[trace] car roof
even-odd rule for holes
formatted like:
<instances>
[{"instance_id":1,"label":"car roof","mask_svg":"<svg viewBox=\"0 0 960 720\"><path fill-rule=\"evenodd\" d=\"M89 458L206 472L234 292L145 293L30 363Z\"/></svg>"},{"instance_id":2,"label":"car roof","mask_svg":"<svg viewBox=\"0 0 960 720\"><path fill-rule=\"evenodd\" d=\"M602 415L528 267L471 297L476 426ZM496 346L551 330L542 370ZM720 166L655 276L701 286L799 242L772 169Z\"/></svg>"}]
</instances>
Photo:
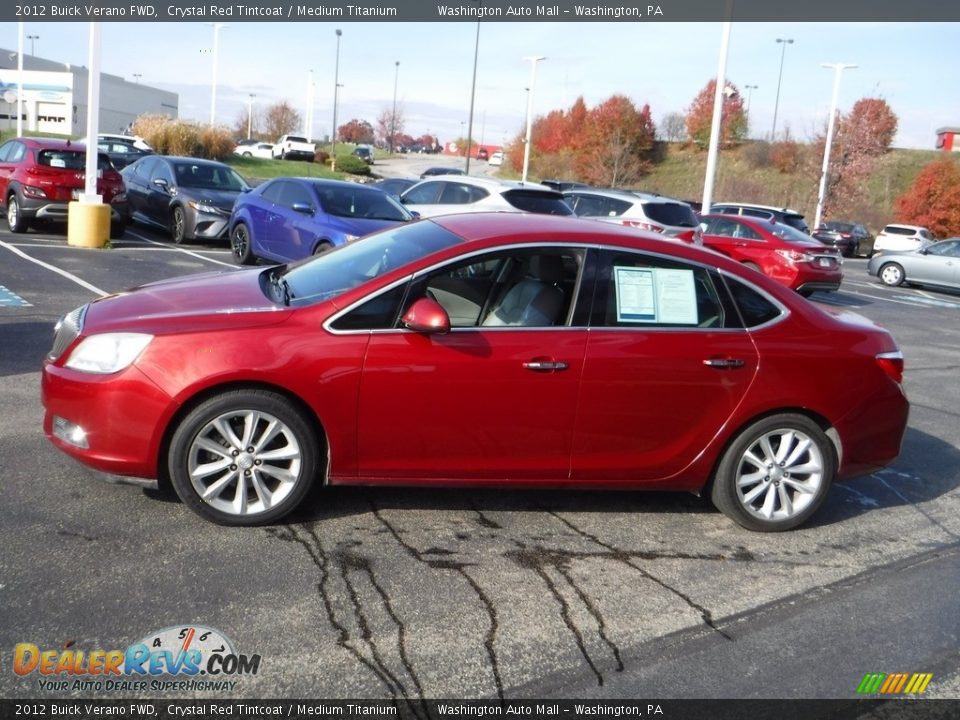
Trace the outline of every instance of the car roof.
<instances>
[{"instance_id":1,"label":"car roof","mask_svg":"<svg viewBox=\"0 0 960 720\"><path fill-rule=\"evenodd\" d=\"M915 231L926 230L927 228L923 226L911 225L895 223L890 223L886 225L885 224L884 229L893 227L894 228L901 228L915 230Z\"/></svg>"},{"instance_id":2,"label":"car roof","mask_svg":"<svg viewBox=\"0 0 960 720\"><path fill-rule=\"evenodd\" d=\"M68 139L37 136L39 137L25 137L11 138L11 140L16 140L32 148L39 149L81 150L85 152L86 146L82 141L76 141Z\"/></svg>"},{"instance_id":3,"label":"car roof","mask_svg":"<svg viewBox=\"0 0 960 720\"><path fill-rule=\"evenodd\" d=\"M803 214L795 210L785 207L772 206L753 203L735 202L718 202L711 204L711 209L719 207L728 207L749 208L789 214L803 217Z\"/></svg>"},{"instance_id":4,"label":"car roof","mask_svg":"<svg viewBox=\"0 0 960 720\"><path fill-rule=\"evenodd\" d=\"M564 195L571 194L590 194L621 199L640 200L644 202L674 203L685 204L689 204L684 201L671 197L643 191L637 191L615 188L577 187L563 191Z\"/></svg>"},{"instance_id":5,"label":"car roof","mask_svg":"<svg viewBox=\"0 0 960 720\"><path fill-rule=\"evenodd\" d=\"M193 157L189 156L166 155L153 155L149 157L154 157L171 162L182 163L188 163L198 165L203 165L219 167L232 167L223 162Z\"/></svg>"},{"instance_id":6,"label":"car roof","mask_svg":"<svg viewBox=\"0 0 960 720\"><path fill-rule=\"evenodd\" d=\"M518 181L497 179L499 178L474 176L470 175L457 175L452 178L441 176L436 176L424 178L419 182L449 181L452 179L458 182L488 189L529 189L556 192L553 189L541 184L529 182L525 183Z\"/></svg>"}]
</instances>

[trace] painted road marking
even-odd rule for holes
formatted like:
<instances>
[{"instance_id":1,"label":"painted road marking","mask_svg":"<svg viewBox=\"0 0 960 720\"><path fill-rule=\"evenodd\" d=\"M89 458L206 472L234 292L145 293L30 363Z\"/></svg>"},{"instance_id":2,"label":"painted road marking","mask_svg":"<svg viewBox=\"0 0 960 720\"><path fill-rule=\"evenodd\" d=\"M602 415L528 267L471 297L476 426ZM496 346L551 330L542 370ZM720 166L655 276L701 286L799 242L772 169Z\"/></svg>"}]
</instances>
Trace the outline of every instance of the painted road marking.
<instances>
[{"instance_id":1,"label":"painted road marking","mask_svg":"<svg viewBox=\"0 0 960 720\"><path fill-rule=\"evenodd\" d=\"M238 268L235 264L220 261L180 247L157 241L130 230L126 232L139 240L170 250L175 250L201 260L236 269Z\"/></svg>"},{"instance_id":2,"label":"painted road marking","mask_svg":"<svg viewBox=\"0 0 960 720\"><path fill-rule=\"evenodd\" d=\"M0 246L27 260L58 274L66 278L103 298L109 294L75 275L52 265L34 258L26 254L16 247L6 242L0 240Z\"/></svg>"},{"instance_id":3,"label":"painted road marking","mask_svg":"<svg viewBox=\"0 0 960 720\"><path fill-rule=\"evenodd\" d=\"M0 284L0 307L32 307L32 304L28 302L16 294Z\"/></svg>"}]
</instances>

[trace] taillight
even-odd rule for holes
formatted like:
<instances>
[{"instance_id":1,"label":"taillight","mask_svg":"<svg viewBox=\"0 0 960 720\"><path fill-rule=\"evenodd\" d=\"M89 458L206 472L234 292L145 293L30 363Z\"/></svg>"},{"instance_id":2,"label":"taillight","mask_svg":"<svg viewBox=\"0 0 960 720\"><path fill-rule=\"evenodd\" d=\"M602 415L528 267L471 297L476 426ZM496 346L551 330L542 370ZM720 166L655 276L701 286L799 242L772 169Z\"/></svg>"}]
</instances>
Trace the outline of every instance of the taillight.
<instances>
[{"instance_id":1,"label":"taillight","mask_svg":"<svg viewBox=\"0 0 960 720\"><path fill-rule=\"evenodd\" d=\"M904 359L901 351L893 351L891 352L886 352L876 355L876 361L879 367L895 382L899 384L903 381Z\"/></svg>"},{"instance_id":2,"label":"taillight","mask_svg":"<svg viewBox=\"0 0 960 720\"><path fill-rule=\"evenodd\" d=\"M844 239L848 239L852 237L851 233L841 233L841 237Z\"/></svg>"},{"instance_id":3,"label":"taillight","mask_svg":"<svg viewBox=\"0 0 960 720\"><path fill-rule=\"evenodd\" d=\"M626 226L637 228L643 230L659 233L663 233L665 228L661 226L641 221L622 219L620 223Z\"/></svg>"},{"instance_id":4,"label":"taillight","mask_svg":"<svg viewBox=\"0 0 960 720\"><path fill-rule=\"evenodd\" d=\"M779 249L775 251L777 254L791 262L808 262L813 260L813 256L805 253L790 249Z\"/></svg>"}]
</instances>

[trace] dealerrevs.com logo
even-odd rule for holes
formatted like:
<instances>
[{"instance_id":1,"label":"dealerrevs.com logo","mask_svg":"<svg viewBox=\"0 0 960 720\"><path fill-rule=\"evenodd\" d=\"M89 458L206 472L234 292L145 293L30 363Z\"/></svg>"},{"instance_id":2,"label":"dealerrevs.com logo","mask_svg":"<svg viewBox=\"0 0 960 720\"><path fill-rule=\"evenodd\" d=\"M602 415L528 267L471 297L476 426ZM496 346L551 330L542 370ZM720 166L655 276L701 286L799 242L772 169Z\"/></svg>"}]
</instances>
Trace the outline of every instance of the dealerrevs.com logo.
<instances>
[{"instance_id":1,"label":"dealerrevs.com logo","mask_svg":"<svg viewBox=\"0 0 960 720\"><path fill-rule=\"evenodd\" d=\"M170 627L150 634L123 650L43 649L33 643L20 643L15 646L13 668L15 674L22 677L37 677L38 688L47 691L139 692L172 691L233 691L238 682L237 676L257 675L262 660L259 654L248 655L237 653L230 639L213 628L196 625Z\"/></svg>"}]
</instances>

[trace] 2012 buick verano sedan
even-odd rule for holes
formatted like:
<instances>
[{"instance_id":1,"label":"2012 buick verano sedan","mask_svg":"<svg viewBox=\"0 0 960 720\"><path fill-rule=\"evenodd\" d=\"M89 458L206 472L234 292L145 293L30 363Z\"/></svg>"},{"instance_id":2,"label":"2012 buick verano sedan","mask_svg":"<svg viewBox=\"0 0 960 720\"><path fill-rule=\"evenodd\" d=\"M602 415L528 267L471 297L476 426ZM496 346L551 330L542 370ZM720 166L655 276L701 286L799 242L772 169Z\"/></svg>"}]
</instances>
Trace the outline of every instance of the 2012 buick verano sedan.
<instances>
[{"instance_id":1,"label":"2012 buick verano sedan","mask_svg":"<svg viewBox=\"0 0 960 720\"><path fill-rule=\"evenodd\" d=\"M716 253L593 221L523 214L474 214L419 221L388 229L297 265L230 271L159 282L89 303L61 320L42 376L45 433L56 446L87 465L114 474L169 480L189 508L218 524L249 525L277 521L299 504L314 483L347 484L667 489L709 493L717 508L748 529L777 532L803 523L822 504L832 482L884 467L898 456L909 410L901 383L903 358L891 334L858 315L823 310L783 286Z\"/></svg>"}]
</instances>

